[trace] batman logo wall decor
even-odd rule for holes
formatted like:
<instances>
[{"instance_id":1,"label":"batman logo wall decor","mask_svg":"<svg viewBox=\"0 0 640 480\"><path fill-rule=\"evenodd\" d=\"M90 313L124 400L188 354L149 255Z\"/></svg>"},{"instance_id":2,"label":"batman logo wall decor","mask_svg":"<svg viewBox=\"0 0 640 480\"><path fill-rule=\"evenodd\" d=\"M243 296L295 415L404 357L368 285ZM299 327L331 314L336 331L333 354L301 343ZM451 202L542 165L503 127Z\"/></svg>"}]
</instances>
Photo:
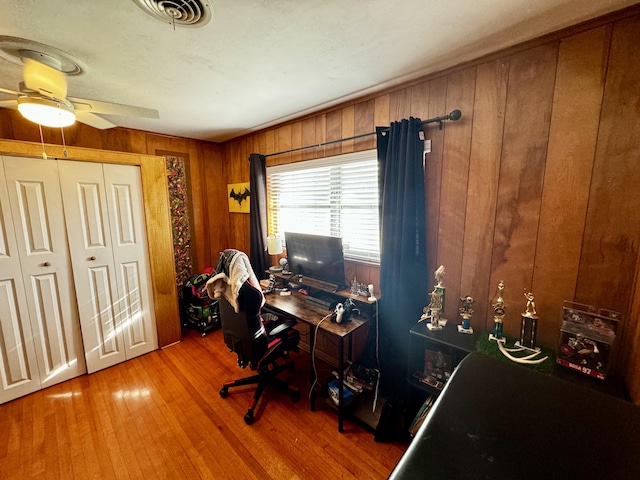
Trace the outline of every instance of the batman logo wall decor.
<instances>
[{"instance_id":1,"label":"batman logo wall decor","mask_svg":"<svg viewBox=\"0 0 640 480\"><path fill-rule=\"evenodd\" d=\"M229 212L234 213L250 213L250 182L243 182L245 183L227 184L228 194Z\"/></svg>"}]
</instances>

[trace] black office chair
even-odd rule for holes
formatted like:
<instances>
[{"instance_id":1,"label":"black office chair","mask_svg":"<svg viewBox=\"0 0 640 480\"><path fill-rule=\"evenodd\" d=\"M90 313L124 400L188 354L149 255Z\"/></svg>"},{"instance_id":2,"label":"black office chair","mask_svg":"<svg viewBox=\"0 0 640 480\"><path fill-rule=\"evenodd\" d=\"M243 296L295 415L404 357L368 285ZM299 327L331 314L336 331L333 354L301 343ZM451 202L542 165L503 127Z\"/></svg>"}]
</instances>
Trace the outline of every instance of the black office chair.
<instances>
[{"instance_id":1,"label":"black office chair","mask_svg":"<svg viewBox=\"0 0 640 480\"><path fill-rule=\"evenodd\" d=\"M240 288L238 295L238 313L223 296L219 301L219 313L225 344L238 355L238 364L242 369L249 365L257 374L246 378L225 382L219 393L222 398L226 398L231 387L254 384L258 384L249 408L244 417L245 422L250 425L254 422L254 412L264 388L269 384L274 384L289 391L292 401L298 401L300 397L299 389L275 377L285 370L294 371L294 362L290 360L279 365L279 360L288 359L289 351L298 351L299 333L293 326L297 323L294 319L281 320L270 314L261 315L262 292L258 290L247 281Z\"/></svg>"}]
</instances>

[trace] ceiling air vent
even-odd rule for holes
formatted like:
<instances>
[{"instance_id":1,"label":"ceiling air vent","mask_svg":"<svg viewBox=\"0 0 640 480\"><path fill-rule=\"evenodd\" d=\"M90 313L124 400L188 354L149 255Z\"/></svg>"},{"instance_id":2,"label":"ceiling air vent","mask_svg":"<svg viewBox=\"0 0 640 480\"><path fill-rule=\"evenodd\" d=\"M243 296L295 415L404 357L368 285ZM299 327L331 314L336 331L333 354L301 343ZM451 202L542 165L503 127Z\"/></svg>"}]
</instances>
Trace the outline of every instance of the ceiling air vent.
<instances>
[{"instance_id":1,"label":"ceiling air vent","mask_svg":"<svg viewBox=\"0 0 640 480\"><path fill-rule=\"evenodd\" d=\"M133 0L139 7L154 18L174 26L187 27L201 27L209 23L212 17L212 10L208 1L204 0Z\"/></svg>"}]
</instances>

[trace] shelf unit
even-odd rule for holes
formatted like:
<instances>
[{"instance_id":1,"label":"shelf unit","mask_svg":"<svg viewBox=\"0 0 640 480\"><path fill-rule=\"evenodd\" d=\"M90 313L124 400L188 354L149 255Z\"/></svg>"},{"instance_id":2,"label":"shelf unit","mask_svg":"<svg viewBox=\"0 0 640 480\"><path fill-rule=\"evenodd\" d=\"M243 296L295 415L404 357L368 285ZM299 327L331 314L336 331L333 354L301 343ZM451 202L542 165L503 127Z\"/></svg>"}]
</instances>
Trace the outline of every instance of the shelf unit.
<instances>
[{"instance_id":1,"label":"shelf unit","mask_svg":"<svg viewBox=\"0 0 640 480\"><path fill-rule=\"evenodd\" d=\"M408 367L408 382L411 387L423 393L422 400L428 394L439 395L445 382L440 389L427 384L413 376L417 372L423 372L425 365L425 350L430 350L442 353L450 358L451 373L465 356L476 349L476 345L480 332L476 331L472 334L458 333L457 324L450 321L440 330L429 331L426 322L419 322L410 329L410 337Z\"/></svg>"},{"instance_id":2,"label":"shelf unit","mask_svg":"<svg viewBox=\"0 0 640 480\"><path fill-rule=\"evenodd\" d=\"M339 302L347 298L352 298L360 311L360 314L353 316L350 322L333 323L329 320L325 321L331 311L307 301L307 296L297 290L288 295L282 296L275 293L267 294L264 311L271 311L278 315L287 315L295 318L308 327L309 341L309 351L313 352L313 346L316 339L316 330L319 326L318 332L333 337L338 346L337 359L338 385L344 385L345 352L348 361L353 360L353 336L355 332L370 324L371 316L376 314L375 302L362 297L353 296L346 290L331 292ZM339 389L338 422L338 431L343 432L343 419L350 411L350 406L345 405L344 398L346 386ZM276 278L281 281L294 283L307 288L312 288L306 284L279 274L274 274ZM315 401L316 391L312 390L310 398L311 409L315 411ZM309 383L314 384L315 378L312 373ZM333 359L327 359L329 364L334 365ZM315 351L316 356L319 352Z\"/></svg>"}]
</instances>

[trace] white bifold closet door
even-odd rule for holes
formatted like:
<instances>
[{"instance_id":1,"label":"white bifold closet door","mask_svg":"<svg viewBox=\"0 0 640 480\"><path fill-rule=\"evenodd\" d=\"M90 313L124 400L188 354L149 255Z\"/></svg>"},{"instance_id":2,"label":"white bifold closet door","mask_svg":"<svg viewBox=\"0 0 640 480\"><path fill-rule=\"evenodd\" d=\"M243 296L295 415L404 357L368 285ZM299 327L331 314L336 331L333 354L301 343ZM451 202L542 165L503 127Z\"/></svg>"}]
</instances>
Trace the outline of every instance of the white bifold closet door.
<instances>
[{"instance_id":1,"label":"white bifold closet door","mask_svg":"<svg viewBox=\"0 0 640 480\"><path fill-rule=\"evenodd\" d=\"M6 157L0 157L0 164L4 178L0 178L0 190L7 189L0 194L1 211L0 244L0 321L2 329L0 337L0 370L3 384L0 393L0 403L33 391L53 385L86 373L65 226L65 220L56 163L51 161Z\"/></svg>"},{"instance_id":2,"label":"white bifold closet door","mask_svg":"<svg viewBox=\"0 0 640 480\"><path fill-rule=\"evenodd\" d=\"M0 156L0 404L52 385L114 364L157 349L157 335L153 305L140 172L137 166L6 157Z\"/></svg>"},{"instance_id":3,"label":"white bifold closet door","mask_svg":"<svg viewBox=\"0 0 640 480\"><path fill-rule=\"evenodd\" d=\"M0 403L39 390L41 385L27 307L26 297L10 208L3 165L0 157L0 333L0 350L4 353L0 357L0 372L2 384L0 391Z\"/></svg>"},{"instance_id":4,"label":"white bifold closet door","mask_svg":"<svg viewBox=\"0 0 640 480\"><path fill-rule=\"evenodd\" d=\"M151 283L143 210L140 171L138 167L62 160L57 162L62 190L75 284L87 369L90 373L157 349L157 335L150 287Z\"/></svg>"}]
</instances>

